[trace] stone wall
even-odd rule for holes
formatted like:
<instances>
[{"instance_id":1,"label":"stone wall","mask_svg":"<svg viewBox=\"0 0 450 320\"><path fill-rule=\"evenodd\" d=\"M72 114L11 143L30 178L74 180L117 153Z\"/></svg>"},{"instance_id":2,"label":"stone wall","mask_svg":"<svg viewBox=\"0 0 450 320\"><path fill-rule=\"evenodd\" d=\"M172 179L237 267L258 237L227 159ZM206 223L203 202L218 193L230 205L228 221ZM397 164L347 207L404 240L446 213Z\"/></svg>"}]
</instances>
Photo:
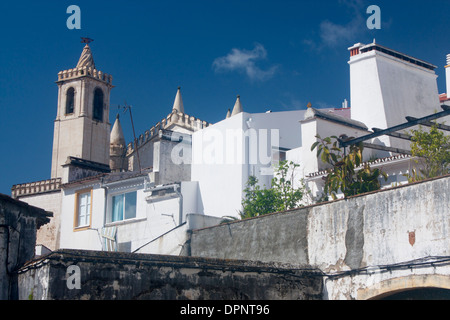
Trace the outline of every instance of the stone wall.
<instances>
[{"instance_id":1,"label":"stone wall","mask_svg":"<svg viewBox=\"0 0 450 320\"><path fill-rule=\"evenodd\" d=\"M49 222L50 213L17 200L13 199L6 195L0 194L0 300L13 299L17 299L17 270L29 260L33 258L35 253L36 235L36 230L41 226Z\"/></svg>"},{"instance_id":2,"label":"stone wall","mask_svg":"<svg viewBox=\"0 0 450 320\"><path fill-rule=\"evenodd\" d=\"M344 285L342 281L327 281L326 291L329 299L359 298L357 292L372 285L394 278L406 276L404 272L424 275L424 268L420 272L413 267L430 258L450 257L450 177L448 176L327 203L230 223L193 231L190 240L190 251L192 256L226 259L241 259L268 262L278 262L316 266L326 274L330 275L349 272ZM425 273L447 276L450 272L450 266L434 264L434 269L431 263ZM367 274L368 268L382 269L382 276L376 278L375 283ZM393 272L401 265L412 266L403 272ZM363 276L357 283L352 275L360 272Z\"/></svg>"},{"instance_id":3,"label":"stone wall","mask_svg":"<svg viewBox=\"0 0 450 320\"><path fill-rule=\"evenodd\" d=\"M56 299L127 300L131 299L196 300L212 299L227 300L237 299L242 300L255 300L300 299L305 300L322 299L322 276L317 270L284 264L186 257L110 252L70 250L60 250L27 265L19 271L19 299L51 300Z\"/></svg>"},{"instance_id":4,"label":"stone wall","mask_svg":"<svg viewBox=\"0 0 450 320\"><path fill-rule=\"evenodd\" d=\"M59 248L60 238L60 218L62 195L61 189L56 191L36 194L31 194L18 197L17 199L30 205L44 209L47 211L52 212L53 215L49 223L46 224L37 230L36 244L44 246L51 250L55 250Z\"/></svg>"},{"instance_id":5,"label":"stone wall","mask_svg":"<svg viewBox=\"0 0 450 320\"><path fill-rule=\"evenodd\" d=\"M388 264L421 258L425 256L450 256L450 177L439 178L326 203L229 223L217 226L193 231L191 239L191 252L193 256L227 259L240 259L260 261L273 261L300 264L308 264L320 266L324 271L353 269L369 265Z\"/></svg>"}]
</instances>

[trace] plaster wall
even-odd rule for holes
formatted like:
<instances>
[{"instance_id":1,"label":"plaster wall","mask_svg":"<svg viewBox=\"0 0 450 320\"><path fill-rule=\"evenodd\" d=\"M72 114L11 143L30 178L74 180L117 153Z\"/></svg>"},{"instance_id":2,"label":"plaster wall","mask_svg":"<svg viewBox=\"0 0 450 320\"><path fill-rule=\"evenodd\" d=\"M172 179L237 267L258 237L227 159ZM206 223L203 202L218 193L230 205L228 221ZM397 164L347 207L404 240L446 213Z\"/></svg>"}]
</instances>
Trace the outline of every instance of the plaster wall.
<instances>
[{"instance_id":1,"label":"plaster wall","mask_svg":"<svg viewBox=\"0 0 450 320\"><path fill-rule=\"evenodd\" d=\"M60 234L60 218L62 194L60 190L58 191L20 197L18 199L33 206L45 209L45 210L53 213L53 215L49 222L37 230L36 244L44 246L51 250L55 250L59 248Z\"/></svg>"},{"instance_id":2,"label":"plaster wall","mask_svg":"<svg viewBox=\"0 0 450 320\"><path fill-rule=\"evenodd\" d=\"M197 197L198 187L196 182L181 182L181 187L177 187L178 193L174 191L173 185L165 187L157 187L156 191L151 192L151 188L145 189L144 178L121 181L103 186L98 182L70 188L64 188L64 195L62 203L61 228L61 248L70 249L97 250L105 250L102 246L103 240L101 233L103 227L116 227L116 234L117 250L123 252L131 252L136 251L141 252L163 254L179 254L187 238L185 229L178 230L178 227L185 223L188 215L197 213ZM112 197L116 195L136 191L136 217L121 221L111 222ZM92 207L91 222L88 227L76 228L74 222L76 192L82 190L86 191L92 189ZM202 226L214 224L218 221L207 222ZM159 238L168 233L173 233L161 239ZM202 220L207 221L208 216Z\"/></svg>"},{"instance_id":3,"label":"plaster wall","mask_svg":"<svg viewBox=\"0 0 450 320\"><path fill-rule=\"evenodd\" d=\"M272 162L272 152L278 152L278 148L290 149L301 146L301 133L299 121L303 118L305 110L297 111L255 114L251 114L243 112L231 117L193 134L191 176L191 180L199 182L199 200L204 214L218 217L227 216L237 216L241 206L243 191L250 175L256 176L260 184L269 186L273 175Z\"/></svg>"},{"instance_id":4,"label":"plaster wall","mask_svg":"<svg viewBox=\"0 0 450 320\"><path fill-rule=\"evenodd\" d=\"M450 186L450 177L445 177L371 193L350 198L226 224L214 227L194 231L191 240L191 252L193 256L213 257L223 259L244 259L260 261L273 261L316 266L327 274L383 265L391 265L429 257L444 257L450 255L450 217L450 202L448 197ZM345 295L362 286L348 287L338 290L339 281L335 281L327 290L335 293L328 298L333 299L341 295ZM380 282L400 275L395 272L379 278ZM446 269L441 273L448 274ZM409 270L414 274L415 270Z\"/></svg>"},{"instance_id":5,"label":"plaster wall","mask_svg":"<svg viewBox=\"0 0 450 320\"><path fill-rule=\"evenodd\" d=\"M366 124L370 128L377 128L384 129L406 122L405 116L422 117L440 111L438 90L435 72L412 64L374 50L352 56L350 60L351 112L351 117ZM388 145L403 148L408 143L387 137L380 137L380 140Z\"/></svg>"}]
</instances>

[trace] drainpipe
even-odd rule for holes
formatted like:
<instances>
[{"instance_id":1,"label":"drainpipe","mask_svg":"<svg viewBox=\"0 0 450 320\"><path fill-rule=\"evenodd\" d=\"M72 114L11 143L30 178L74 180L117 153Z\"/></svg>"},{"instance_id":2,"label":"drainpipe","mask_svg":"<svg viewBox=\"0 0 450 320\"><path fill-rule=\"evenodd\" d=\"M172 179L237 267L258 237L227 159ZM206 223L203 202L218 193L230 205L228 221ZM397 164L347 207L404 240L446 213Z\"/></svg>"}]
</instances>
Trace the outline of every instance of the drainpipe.
<instances>
[{"instance_id":1,"label":"drainpipe","mask_svg":"<svg viewBox=\"0 0 450 320\"><path fill-rule=\"evenodd\" d=\"M101 180L100 185L104 190L104 212L103 223L103 227L106 223L107 209L107 205L108 189L109 188L104 185L104 179L102 176Z\"/></svg>"},{"instance_id":2,"label":"drainpipe","mask_svg":"<svg viewBox=\"0 0 450 320\"><path fill-rule=\"evenodd\" d=\"M179 199L179 225L181 225L183 221L183 197L181 192L182 191L178 189L181 188L181 185L175 185L174 190L177 194Z\"/></svg>"}]
</instances>

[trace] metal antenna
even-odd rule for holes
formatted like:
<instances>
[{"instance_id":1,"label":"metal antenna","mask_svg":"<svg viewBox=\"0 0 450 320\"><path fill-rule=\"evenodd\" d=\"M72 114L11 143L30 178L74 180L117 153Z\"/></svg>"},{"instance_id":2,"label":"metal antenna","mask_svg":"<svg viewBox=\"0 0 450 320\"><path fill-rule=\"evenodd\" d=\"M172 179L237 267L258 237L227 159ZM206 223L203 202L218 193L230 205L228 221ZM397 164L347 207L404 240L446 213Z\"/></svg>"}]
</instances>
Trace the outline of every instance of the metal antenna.
<instances>
[{"instance_id":1,"label":"metal antenna","mask_svg":"<svg viewBox=\"0 0 450 320\"><path fill-rule=\"evenodd\" d=\"M134 124L132 115L131 106L128 106L125 101L124 109L124 113L128 110L129 110L133 134L134 140L134 144L138 162L139 172L142 172L140 160L139 156L139 152L137 144L137 139L135 133ZM120 104L117 108L121 108Z\"/></svg>"}]
</instances>

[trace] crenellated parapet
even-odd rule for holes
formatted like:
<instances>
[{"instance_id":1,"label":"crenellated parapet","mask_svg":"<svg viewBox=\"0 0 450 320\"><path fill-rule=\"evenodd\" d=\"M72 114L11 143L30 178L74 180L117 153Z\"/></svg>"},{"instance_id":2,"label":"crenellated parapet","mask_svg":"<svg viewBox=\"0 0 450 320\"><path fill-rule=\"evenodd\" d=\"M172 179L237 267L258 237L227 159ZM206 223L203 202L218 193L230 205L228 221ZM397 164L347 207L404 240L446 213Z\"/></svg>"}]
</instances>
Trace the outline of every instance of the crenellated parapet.
<instances>
[{"instance_id":1,"label":"crenellated parapet","mask_svg":"<svg viewBox=\"0 0 450 320\"><path fill-rule=\"evenodd\" d=\"M103 72L91 67L85 66L83 67L78 67L71 69L60 71L58 74L58 81L63 81L77 78L85 76L93 77L94 78L105 82L111 85L112 85L112 75Z\"/></svg>"},{"instance_id":2,"label":"crenellated parapet","mask_svg":"<svg viewBox=\"0 0 450 320\"><path fill-rule=\"evenodd\" d=\"M202 129L212 125L212 124L181 112L174 110L167 117L163 119L148 130L147 130L137 138L137 146L132 142L128 143L127 148L126 154L129 155L133 153L135 149L135 147L140 147L159 134L160 130L167 129L172 129L177 127L182 128L188 131L194 132Z\"/></svg>"},{"instance_id":3,"label":"crenellated parapet","mask_svg":"<svg viewBox=\"0 0 450 320\"><path fill-rule=\"evenodd\" d=\"M40 181L21 184L14 185L11 189L12 198L17 198L22 196L26 196L39 194L49 192L59 191L61 184L61 178L54 178Z\"/></svg>"}]
</instances>

